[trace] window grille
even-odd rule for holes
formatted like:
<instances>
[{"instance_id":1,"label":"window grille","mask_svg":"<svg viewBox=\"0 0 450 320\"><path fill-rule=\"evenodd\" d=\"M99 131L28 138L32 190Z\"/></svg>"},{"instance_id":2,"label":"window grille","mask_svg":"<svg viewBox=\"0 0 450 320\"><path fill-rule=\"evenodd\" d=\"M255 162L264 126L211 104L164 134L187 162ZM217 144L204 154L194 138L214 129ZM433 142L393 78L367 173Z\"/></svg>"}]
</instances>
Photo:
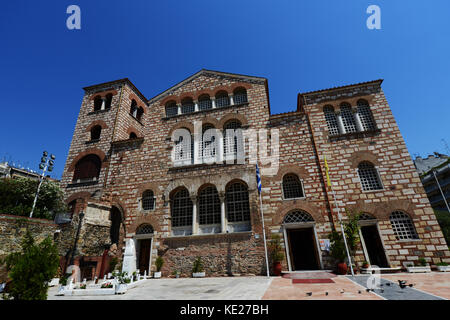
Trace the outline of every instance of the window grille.
<instances>
[{"instance_id":1,"label":"window grille","mask_svg":"<svg viewBox=\"0 0 450 320\"><path fill-rule=\"evenodd\" d=\"M248 189L244 184L237 182L229 186L226 190L226 201L227 217L229 222L250 221L250 215L249 200Z\"/></svg>"},{"instance_id":2,"label":"window grille","mask_svg":"<svg viewBox=\"0 0 450 320\"><path fill-rule=\"evenodd\" d=\"M149 190L148 190L144 192L142 196L142 209L145 210L153 210L155 206L155 199L153 191Z\"/></svg>"},{"instance_id":3,"label":"window grille","mask_svg":"<svg viewBox=\"0 0 450 320\"><path fill-rule=\"evenodd\" d=\"M346 105L341 107L341 115L344 128L346 133L349 133L356 132L356 125L353 113L350 106Z\"/></svg>"},{"instance_id":4,"label":"window grille","mask_svg":"<svg viewBox=\"0 0 450 320\"><path fill-rule=\"evenodd\" d=\"M284 218L283 221L284 224L299 223L315 222L314 221L314 220L310 214L304 211L299 210L288 213Z\"/></svg>"},{"instance_id":5,"label":"window grille","mask_svg":"<svg viewBox=\"0 0 450 320\"><path fill-rule=\"evenodd\" d=\"M153 227L149 224L144 224L140 226L139 226L137 230L136 231L136 235L149 234L153 234L154 232L154 231Z\"/></svg>"},{"instance_id":6,"label":"window grille","mask_svg":"<svg viewBox=\"0 0 450 320\"><path fill-rule=\"evenodd\" d=\"M211 101L209 96L203 96L199 98L199 110L205 110L212 109L212 101Z\"/></svg>"},{"instance_id":7,"label":"window grille","mask_svg":"<svg viewBox=\"0 0 450 320\"><path fill-rule=\"evenodd\" d=\"M230 101L229 97L227 93L221 93L216 96L216 106L217 108L229 106L230 105Z\"/></svg>"},{"instance_id":8,"label":"window grille","mask_svg":"<svg viewBox=\"0 0 450 320\"><path fill-rule=\"evenodd\" d=\"M378 173L376 169L371 163L367 162L363 162L358 165L358 172L362 187L363 190L366 191L379 190L383 189L381 182L379 178Z\"/></svg>"},{"instance_id":9,"label":"window grille","mask_svg":"<svg viewBox=\"0 0 450 320\"><path fill-rule=\"evenodd\" d=\"M200 154L201 154L202 158L205 159L214 158L216 155L216 136L214 135L209 135L206 139L205 136L205 132L210 129L214 129L215 128L211 125L204 125L202 129L202 138L200 146L201 150Z\"/></svg>"},{"instance_id":10,"label":"window grille","mask_svg":"<svg viewBox=\"0 0 450 320\"><path fill-rule=\"evenodd\" d=\"M193 102L185 102L187 103L183 103L181 109L182 114L184 114L191 113L195 111L195 106Z\"/></svg>"},{"instance_id":11,"label":"window grille","mask_svg":"<svg viewBox=\"0 0 450 320\"><path fill-rule=\"evenodd\" d=\"M394 232L396 236L397 240L406 240L419 239L412 220L408 215L404 213L399 211L394 211L390 216L390 221Z\"/></svg>"},{"instance_id":12,"label":"window grille","mask_svg":"<svg viewBox=\"0 0 450 320\"><path fill-rule=\"evenodd\" d=\"M375 129L375 125L374 121L373 116L369 107L367 104L360 102L358 104L357 111L364 131L368 131L373 130Z\"/></svg>"},{"instance_id":13,"label":"window grille","mask_svg":"<svg viewBox=\"0 0 450 320\"><path fill-rule=\"evenodd\" d=\"M198 200L199 208L199 225L208 224L221 224L221 205L218 193L215 187L210 186L202 190L199 194Z\"/></svg>"},{"instance_id":14,"label":"window grille","mask_svg":"<svg viewBox=\"0 0 450 320\"><path fill-rule=\"evenodd\" d=\"M192 226L193 205L188 190L182 189L175 194L172 201L171 212L172 223L172 227Z\"/></svg>"},{"instance_id":15,"label":"window grille","mask_svg":"<svg viewBox=\"0 0 450 320\"><path fill-rule=\"evenodd\" d=\"M297 175L292 174L288 174L283 177L283 189L284 199L302 198L304 195L302 185Z\"/></svg>"},{"instance_id":16,"label":"window grille","mask_svg":"<svg viewBox=\"0 0 450 320\"><path fill-rule=\"evenodd\" d=\"M360 213L359 219L360 221L371 220L376 220L376 218L371 215L367 213L362 213L361 215Z\"/></svg>"},{"instance_id":17,"label":"window grille","mask_svg":"<svg viewBox=\"0 0 450 320\"><path fill-rule=\"evenodd\" d=\"M247 97L247 93L245 89L239 89L241 90L236 90L234 94L234 103L236 104L240 104L247 103L248 101Z\"/></svg>"},{"instance_id":18,"label":"window grille","mask_svg":"<svg viewBox=\"0 0 450 320\"><path fill-rule=\"evenodd\" d=\"M339 133L339 129L337 120L336 115L333 109L329 107L325 107L324 110L325 120L326 120L329 133L329 135L338 135Z\"/></svg>"},{"instance_id":19,"label":"window grille","mask_svg":"<svg viewBox=\"0 0 450 320\"><path fill-rule=\"evenodd\" d=\"M244 147L237 144L242 143L243 143L242 130L236 130L241 128L241 123L238 121L233 120L228 122L227 122L224 127L224 134L223 132L224 140L224 154L227 156L237 156L238 148L241 149ZM227 133L228 130L235 130L233 134L229 132ZM239 138L238 135L242 135Z\"/></svg>"},{"instance_id":20,"label":"window grille","mask_svg":"<svg viewBox=\"0 0 450 320\"><path fill-rule=\"evenodd\" d=\"M167 106L166 107L166 117L170 117L174 116L178 114L178 106L174 103Z\"/></svg>"},{"instance_id":21,"label":"window grille","mask_svg":"<svg viewBox=\"0 0 450 320\"><path fill-rule=\"evenodd\" d=\"M179 141L175 141L175 146L174 150L175 156L174 158L175 162L187 162L191 161L192 162L193 151L194 147L194 140L192 135L190 139L184 139L184 137L180 136L178 140Z\"/></svg>"}]
</instances>

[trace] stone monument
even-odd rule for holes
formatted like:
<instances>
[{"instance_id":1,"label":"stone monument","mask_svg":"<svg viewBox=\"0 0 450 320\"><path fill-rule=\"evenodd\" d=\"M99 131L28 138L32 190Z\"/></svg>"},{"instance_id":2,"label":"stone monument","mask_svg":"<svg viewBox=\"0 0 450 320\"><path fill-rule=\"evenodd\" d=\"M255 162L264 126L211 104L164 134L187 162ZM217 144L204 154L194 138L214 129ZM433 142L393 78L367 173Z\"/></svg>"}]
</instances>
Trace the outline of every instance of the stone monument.
<instances>
[{"instance_id":1,"label":"stone monument","mask_svg":"<svg viewBox=\"0 0 450 320\"><path fill-rule=\"evenodd\" d=\"M126 272L129 274L127 275L132 275L136 270L136 253L134 241L133 239L128 239L126 243L125 251L122 266L122 272Z\"/></svg>"}]
</instances>

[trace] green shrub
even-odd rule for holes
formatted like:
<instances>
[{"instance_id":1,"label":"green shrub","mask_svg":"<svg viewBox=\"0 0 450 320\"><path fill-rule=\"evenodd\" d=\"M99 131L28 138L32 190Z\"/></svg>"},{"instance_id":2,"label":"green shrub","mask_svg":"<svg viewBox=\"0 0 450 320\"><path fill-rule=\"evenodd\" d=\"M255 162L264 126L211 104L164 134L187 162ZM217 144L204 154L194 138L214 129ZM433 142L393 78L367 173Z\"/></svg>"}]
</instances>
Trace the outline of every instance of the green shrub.
<instances>
[{"instance_id":1,"label":"green shrub","mask_svg":"<svg viewBox=\"0 0 450 320\"><path fill-rule=\"evenodd\" d=\"M284 250L281 245L281 239L280 235L276 234L271 235L271 239L268 247L269 247L270 258L272 262L280 262L284 260Z\"/></svg>"},{"instance_id":2,"label":"green shrub","mask_svg":"<svg viewBox=\"0 0 450 320\"><path fill-rule=\"evenodd\" d=\"M435 210L435 215L438 222L440 226L445 239L448 247L450 244L450 213L446 211L443 211Z\"/></svg>"},{"instance_id":3,"label":"green shrub","mask_svg":"<svg viewBox=\"0 0 450 320\"><path fill-rule=\"evenodd\" d=\"M109 265L109 269L111 272L115 270L115 266L116 267L118 263L118 258L116 257L114 257L110 260Z\"/></svg>"},{"instance_id":4,"label":"green shrub","mask_svg":"<svg viewBox=\"0 0 450 320\"><path fill-rule=\"evenodd\" d=\"M204 271L203 263L201 257L197 257L193 264L193 267L192 272L195 273L199 273Z\"/></svg>"},{"instance_id":5,"label":"green shrub","mask_svg":"<svg viewBox=\"0 0 450 320\"><path fill-rule=\"evenodd\" d=\"M440 262L435 265L439 266L448 266L448 263L444 262Z\"/></svg>"},{"instance_id":6,"label":"green shrub","mask_svg":"<svg viewBox=\"0 0 450 320\"><path fill-rule=\"evenodd\" d=\"M159 272L160 272L164 263L164 261L162 257L160 256L159 255L155 261L155 265L158 273Z\"/></svg>"},{"instance_id":7,"label":"green shrub","mask_svg":"<svg viewBox=\"0 0 450 320\"><path fill-rule=\"evenodd\" d=\"M23 300L44 300L47 298L48 282L56 275L59 265L59 258L57 249L50 238L48 237L37 245L28 229L22 241L22 251L18 252L12 253L6 257L6 267L9 273L8 274L12 281L12 285L8 293L8 299Z\"/></svg>"},{"instance_id":8,"label":"green shrub","mask_svg":"<svg viewBox=\"0 0 450 320\"><path fill-rule=\"evenodd\" d=\"M427 264L426 260L424 259L426 258L419 258L418 263L420 266L426 266Z\"/></svg>"}]
</instances>

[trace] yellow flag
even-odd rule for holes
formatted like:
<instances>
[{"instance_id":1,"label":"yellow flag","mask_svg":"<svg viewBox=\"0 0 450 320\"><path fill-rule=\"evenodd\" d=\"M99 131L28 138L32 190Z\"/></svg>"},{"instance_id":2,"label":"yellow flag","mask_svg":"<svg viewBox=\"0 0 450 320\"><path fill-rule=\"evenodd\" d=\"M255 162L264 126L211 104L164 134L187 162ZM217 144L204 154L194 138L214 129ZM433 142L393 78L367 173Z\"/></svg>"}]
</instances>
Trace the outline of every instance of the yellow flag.
<instances>
[{"instance_id":1,"label":"yellow flag","mask_svg":"<svg viewBox=\"0 0 450 320\"><path fill-rule=\"evenodd\" d=\"M326 156L324 156L325 169L326 173L327 183L328 187L331 187L331 182L329 176L329 170L326 158Z\"/></svg>"}]
</instances>

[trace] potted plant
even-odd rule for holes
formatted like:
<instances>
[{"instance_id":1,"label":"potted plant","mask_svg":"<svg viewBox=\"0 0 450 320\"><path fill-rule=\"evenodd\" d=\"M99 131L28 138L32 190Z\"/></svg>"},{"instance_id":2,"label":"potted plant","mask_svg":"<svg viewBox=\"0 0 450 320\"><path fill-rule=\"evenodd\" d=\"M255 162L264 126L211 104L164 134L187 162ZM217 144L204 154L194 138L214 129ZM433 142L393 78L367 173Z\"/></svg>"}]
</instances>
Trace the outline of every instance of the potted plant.
<instances>
[{"instance_id":1,"label":"potted plant","mask_svg":"<svg viewBox=\"0 0 450 320\"><path fill-rule=\"evenodd\" d=\"M176 271L173 271L172 275L176 276L175 277L175 278L179 278L180 276L180 272L178 270L174 270Z\"/></svg>"},{"instance_id":2,"label":"potted plant","mask_svg":"<svg viewBox=\"0 0 450 320\"><path fill-rule=\"evenodd\" d=\"M370 267L369 263L367 261L363 261L362 266L362 268L367 269Z\"/></svg>"},{"instance_id":3,"label":"potted plant","mask_svg":"<svg viewBox=\"0 0 450 320\"><path fill-rule=\"evenodd\" d=\"M420 258L417 263L416 265L412 265L412 263L408 266L406 267L408 272L413 273L417 273L424 272L426 273L431 272L430 266L429 266L424 258Z\"/></svg>"},{"instance_id":4,"label":"potted plant","mask_svg":"<svg viewBox=\"0 0 450 320\"><path fill-rule=\"evenodd\" d=\"M345 264L346 253L345 244L341 233L334 230L334 231L331 232L329 236L331 244L330 247L330 255L336 260L337 264L337 270L338 274L343 275L347 274L348 268L346 262Z\"/></svg>"},{"instance_id":5,"label":"potted plant","mask_svg":"<svg viewBox=\"0 0 450 320\"><path fill-rule=\"evenodd\" d=\"M269 247L270 249L270 255L272 263L273 268L273 272L275 276L279 276L281 275L282 267L281 263L284 259L284 254L283 249L281 245L281 240L279 235L278 234L274 234L271 239Z\"/></svg>"},{"instance_id":6,"label":"potted plant","mask_svg":"<svg viewBox=\"0 0 450 320\"><path fill-rule=\"evenodd\" d=\"M445 272L450 271L450 269L448 265L448 263L444 262L439 262L438 264L437 262L437 267L438 271L443 272Z\"/></svg>"},{"instance_id":7,"label":"potted plant","mask_svg":"<svg viewBox=\"0 0 450 320\"><path fill-rule=\"evenodd\" d=\"M122 294L126 293L128 285L131 281L131 278L129 277L127 272L121 272L123 273L118 273L117 276L118 284L117 284L115 293L118 294Z\"/></svg>"},{"instance_id":8,"label":"potted plant","mask_svg":"<svg viewBox=\"0 0 450 320\"><path fill-rule=\"evenodd\" d=\"M161 269L164 263L164 261L162 257L160 256L159 255L155 261L156 271L155 273L154 271L154 278L161 278L162 272L161 274Z\"/></svg>"},{"instance_id":9,"label":"potted plant","mask_svg":"<svg viewBox=\"0 0 450 320\"><path fill-rule=\"evenodd\" d=\"M205 276L205 271L204 273L203 263L201 259L201 257L197 257L193 264L192 274L194 278L206 277Z\"/></svg>"}]
</instances>

